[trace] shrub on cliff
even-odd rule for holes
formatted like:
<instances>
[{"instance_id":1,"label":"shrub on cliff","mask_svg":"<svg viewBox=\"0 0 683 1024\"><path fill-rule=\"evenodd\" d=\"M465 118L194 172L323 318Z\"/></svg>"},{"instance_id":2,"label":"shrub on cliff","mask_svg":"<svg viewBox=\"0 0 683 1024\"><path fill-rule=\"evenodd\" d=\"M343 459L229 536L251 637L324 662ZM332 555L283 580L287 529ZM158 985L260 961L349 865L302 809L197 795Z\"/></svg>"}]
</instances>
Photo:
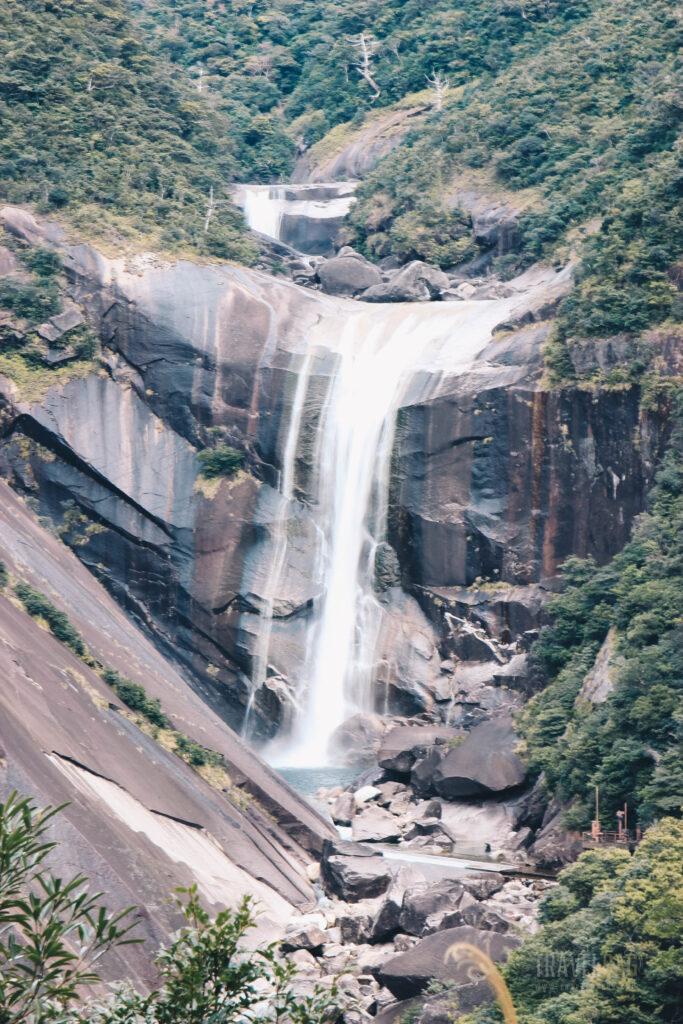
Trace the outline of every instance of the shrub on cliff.
<instances>
[{"instance_id":1,"label":"shrub on cliff","mask_svg":"<svg viewBox=\"0 0 683 1024\"><path fill-rule=\"evenodd\" d=\"M112 687L123 703L133 710L144 716L151 724L163 728L168 728L168 719L162 709L159 698L150 698L143 687L122 676L117 670L107 667L102 671L102 677L107 684Z\"/></svg>"},{"instance_id":2,"label":"shrub on cliff","mask_svg":"<svg viewBox=\"0 0 683 1024\"><path fill-rule=\"evenodd\" d=\"M207 479L214 479L221 476L231 477L237 473L244 463L244 453L221 442L214 448L206 449L199 452L197 457L201 467L200 474Z\"/></svg>"},{"instance_id":3,"label":"shrub on cliff","mask_svg":"<svg viewBox=\"0 0 683 1024\"><path fill-rule=\"evenodd\" d=\"M20 581L14 588L16 594L22 602L27 611L32 617L43 619L48 625L51 631L56 638L71 648L78 657L85 658L88 654L86 646L81 635L70 622L66 614L55 607L45 594Z\"/></svg>"}]
</instances>

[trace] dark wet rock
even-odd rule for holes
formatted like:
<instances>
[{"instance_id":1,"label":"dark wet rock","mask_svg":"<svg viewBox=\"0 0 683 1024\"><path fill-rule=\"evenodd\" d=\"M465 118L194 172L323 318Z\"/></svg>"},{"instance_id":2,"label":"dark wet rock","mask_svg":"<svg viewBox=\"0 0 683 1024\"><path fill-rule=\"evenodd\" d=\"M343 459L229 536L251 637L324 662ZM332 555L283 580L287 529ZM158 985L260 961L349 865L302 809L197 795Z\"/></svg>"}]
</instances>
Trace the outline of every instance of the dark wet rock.
<instances>
[{"instance_id":1,"label":"dark wet rock","mask_svg":"<svg viewBox=\"0 0 683 1024\"><path fill-rule=\"evenodd\" d=\"M400 927L403 932L416 936L420 936L424 934L428 919L434 915L457 910L464 891L463 886L456 880L443 879L431 885L423 884L407 890L404 896L400 918Z\"/></svg>"},{"instance_id":2,"label":"dark wet rock","mask_svg":"<svg viewBox=\"0 0 683 1024\"><path fill-rule=\"evenodd\" d=\"M472 901L472 903L461 910L461 923L485 930L506 934L514 929L514 924L496 909L483 902Z\"/></svg>"},{"instance_id":3,"label":"dark wet rock","mask_svg":"<svg viewBox=\"0 0 683 1024\"><path fill-rule=\"evenodd\" d=\"M376 805L359 811L352 821L352 835L354 841L363 842L397 842L401 837L401 832L397 825L394 816L387 810Z\"/></svg>"},{"instance_id":4,"label":"dark wet rock","mask_svg":"<svg viewBox=\"0 0 683 1024\"><path fill-rule=\"evenodd\" d=\"M524 826L529 827L533 830L541 829L548 802L548 797L544 789L544 775L541 775L530 789L524 793L510 805L513 824L518 828Z\"/></svg>"},{"instance_id":5,"label":"dark wet rock","mask_svg":"<svg viewBox=\"0 0 683 1024\"><path fill-rule=\"evenodd\" d=\"M408 951L392 959L381 967L376 975L379 982L389 988L397 999L404 999L421 993L432 980L444 982L469 983L468 966L464 961L445 963L445 955L450 946L460 942L472 944L481 949L496 962L504 960L510 952L520 944L519 938L494 932L483 931L469 926L460 926L427 936Z\"/></svg>"},{"instance_id":6,"label":"dark wet rock","mask_svg":"<svg viewBox=\"0 0 683 1024\"><path fill-rule=\"evenodd\" d=\"M579 833L568 831L564 825L564 816L565 810L555 798L547 807L542 826L528 850L529 856L538 869L549 871L557 871L574 861L580 854L583 848Z\"/></svg>"},{"instance_id":7,"label":"dark wet rock","mask_svg":"<svg viewBox=\"0 0 683 1024\"><path fill-rule=\"evenodd\" d=\"M331 856L321 860L321 877L326 893L331 896L336 896L349 902L353 902L378 896L385 892L391 883L392 877L391 871L383 857L359 857Z\"/></svg>"},{"instance_id":8,"label":"dark wet rock","mask_svg":"<svg viewBox=\"0 0 683 1024\"><path fill-rule=\"evenodd\" d=\"M400 921L402 909L401 892L393 892L391 889L382 903L373 922L369 938L370 943L383 943L393 938L400 928Z\"/></svg>"},{"instance_id":9,"label":"dark wet rock","mask_svg":"<svg viewBox=\"0 0 683 1024\"><path fill-rule=\"evenodd\" d=\"M400 584L401 574L400 565L395 551L387 542L382 542L377 545L375 553L375 586L378 592L383 593L392 587Z\"/></svg>"},{"instance_id":10,"label":"dark wet rock","mask_svg":"<svg viewBox=\"0 0 683 1024\"><path fill-rule=\"evenodd\" d=\"M443 750L445 745L463 735L462 731L445 726L418 726L408 725L395 728L388 732L383 739L378 756L379 765L386 769L407 775L417 760L421 759L432 747L439 746Z\"/></svg>"},{"instance_id":11,"label":"dark wet rock","mask_svg":"<svg viewBox=\"0 0 683 1024\"><path fill-rule=\"evenodd\" d=\"M380 286L381 274L375 266L362 258L355 255L340 256L328 260L316 270L325 292L332 295L345 295L356 296L372 286Z\"/></svg>"},{"instance_id":12,"label":"dark wet rock","mask_svg":"<svg viewBox=\"0 0 683 1024\"><path fill-rule=\"evenodd\" d=\"M441 298L443 292L447 290L450 282L447 276L438 268L420 261L413 261L394 274L388 282L374 284L361 294L362 301L373 302L417 302L430 301Z\"/></svg>"},{"instance_id":13,"label":"dark wet rock","mask_svg":"<svg viewBox=\"0 0 683 1024\"><path fill-rule=\"evenodd\" d=\"M357 945L369 942L373 927L374 920L372 916L368 914L350 914L346 913L337 916L337 923L341 931L341 937L342 943Z\"/></svg>"}]
</instances>

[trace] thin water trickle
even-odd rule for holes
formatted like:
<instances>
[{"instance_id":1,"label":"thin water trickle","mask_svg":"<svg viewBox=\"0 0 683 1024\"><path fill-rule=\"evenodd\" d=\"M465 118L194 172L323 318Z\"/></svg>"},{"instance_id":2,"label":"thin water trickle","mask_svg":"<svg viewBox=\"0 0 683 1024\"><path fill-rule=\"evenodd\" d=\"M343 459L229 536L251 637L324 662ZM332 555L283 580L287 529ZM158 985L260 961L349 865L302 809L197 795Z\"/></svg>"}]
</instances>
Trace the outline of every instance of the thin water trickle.
<instances>
[{"instance_id":1,"label":"thin water trickle","mask_svg":"<svg viewBox=\"0 0 683 1024\"><path fill-rule=\"evenodd\" d=\"M312 357L312 351L305 354L297 373L280 476L278 509L270 529L273 551L271 565L267 576L261 616L262 624L258 634L252 659L251 686L241 734L249 737L254 700L258 689L266 680L268 672L268 661L274 618L274 606L281 584L288 543L287 526L296 483L296 453Z\"/></svg>"}]
</instances>

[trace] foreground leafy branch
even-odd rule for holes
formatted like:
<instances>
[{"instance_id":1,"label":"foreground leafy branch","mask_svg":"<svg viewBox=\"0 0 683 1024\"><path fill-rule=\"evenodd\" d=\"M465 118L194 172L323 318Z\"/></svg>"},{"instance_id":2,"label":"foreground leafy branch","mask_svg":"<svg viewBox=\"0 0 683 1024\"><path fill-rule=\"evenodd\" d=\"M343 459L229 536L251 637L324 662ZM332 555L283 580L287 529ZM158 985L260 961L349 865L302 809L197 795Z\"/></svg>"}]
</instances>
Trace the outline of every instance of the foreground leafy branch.
<instances>
[{"instance_id":1,"label":"foreground leafy branch","mask_svg":"<svg viewBox=\"0 0 683 1024\"><path fill-rule=\"evenodd\" d=\"M129 935L135 923L128 923L132 907L113 915L98 903L102 894L88 895L86 879L81 874L66 882L49 872L45 861L57 845L45 836L59 808L37 809L31 800L12 793L0 807L0 1024L227 1024L231 1022L267 1024L332 1024L349 1004L335 981L329 988L317 984L307 997L294 992L295 966L280 956L277 942L258 950L250 950L243 944L246 933L256 924L253 900L246 896L235 910L225 909L212 918L201 905L196 885L177 891L172 901L186 922L167 946L156 957L161 987L145 997L127 985L116 991L107 1003L84 1001L82 987L100 981L95 965L104 954L115 947L142 941Z\"/></svg>"},{"instance_id":2,"label":"foreground leafy branch","mask_svg":"<svg viewBox=\"0 0 683 1024\"><path fill-rule=\"evenodd\" d=\"M44 863L56 844L46 839L47 830L60 808L37 809L30 800L13 793L0 805L0 1024L39 1024L74 1020L68 1006L77 998L79 987L99 979L93 965L111 948L140 941L128 936L135 923L128 923L129 909L111 915L98 902L102 894L89 895L86 887L87 879L80 874L67 881L54 875Z\"/></svg>"}]
</instances>

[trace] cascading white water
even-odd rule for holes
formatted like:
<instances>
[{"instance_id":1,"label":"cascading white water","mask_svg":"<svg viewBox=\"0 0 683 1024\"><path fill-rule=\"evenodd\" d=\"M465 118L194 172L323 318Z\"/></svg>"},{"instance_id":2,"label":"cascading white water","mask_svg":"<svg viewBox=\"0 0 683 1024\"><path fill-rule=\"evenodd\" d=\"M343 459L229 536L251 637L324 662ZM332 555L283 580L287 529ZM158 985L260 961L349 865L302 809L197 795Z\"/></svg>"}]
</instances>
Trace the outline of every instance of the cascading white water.
<instances>
[{"instance_id":1,"label":"cascading white water","mask_svg":"<svg viewBox=\"0 0 683 1024\"><path fill-rule=\"evenodd\" d=\"M318 567L324 596L310 628L307 659L302 671L299 714L291 735L271 750L274 762L292 767L327 765L330 736L350 714L371 708L376 643L384 612L374 592L374 554L386 533L390 466L397 410L418 369L429 369L432 387L440 372L457 373L467 367L489 338L492 326L502 317L501 303L482 302L432 305L353 308L342 322L334 318L321 323L312 342L337 351L340 362L330 384L318 433L314 492L311 511L322 538ZM288 451L296 448L292 441L293 420L287 443Z\"/></svg>"},{"instance_id":2,"label":"cascading white water","mask_svg":"<svg viewBox=\"0 0 683 1024\"><path fill-rule=\"evenodd\" d=\"M247 224L251 229L275 239L280 239L280 227L283 215L289 204L285 198L285 190L283 186L250 186L242 189L238 195L237 202L242 206Z\"/></svg>"},{"instance_id":3,"label":"cascading white water","mask_svg":"<svg viewBox=\"0 0 683 1024\"><path fill-rule=\"evenodd\" d=\"M233 192L233 201L243 210L248 227L276 240L282 240L281 228L284 215L315 221L330 221L343 218L348 212L353 202L353 183L339 182L317 186L303 185L236 185ZM309 198L310 195L319 195L319 198Z\"/></svg>"}]
</instances>

